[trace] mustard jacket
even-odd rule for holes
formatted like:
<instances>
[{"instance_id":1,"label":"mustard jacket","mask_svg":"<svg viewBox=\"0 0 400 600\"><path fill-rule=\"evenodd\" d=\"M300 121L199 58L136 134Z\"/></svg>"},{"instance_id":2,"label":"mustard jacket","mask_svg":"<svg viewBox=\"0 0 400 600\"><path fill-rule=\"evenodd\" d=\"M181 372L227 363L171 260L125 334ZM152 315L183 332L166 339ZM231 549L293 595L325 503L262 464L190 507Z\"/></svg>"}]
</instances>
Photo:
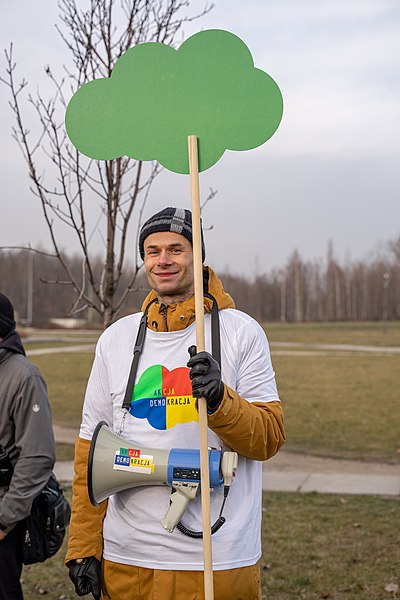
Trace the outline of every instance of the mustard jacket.
<instances>
[{"instance_id":1,"label":"mustard jacket","mask_svg":"<svg viewBox=\"0 0 400 600\"><path fill-rule=\"evenodd\" d=\"M225 384L224 396L216 412L208 416L208 425L226 445L242 455L255 460L263 461L273 456L285 441L284 421L281 403L277 401L265 403L250 403ZM87 470L90 441L78 438L75 447L72 513L69 531L68 549L65 561L91 556L95 556L100 560L102 556L102 524L107 508L107 500L97 507L93 507L89 500L87 488ZM161 306L156 302L149 307L148 316L148 327L156 331L174 331L188 327L195 319L194 297L177 305ZM208 272L208 290L216 299L220 310L235 307L233 300L225 291L220 281L210 267L204 267ZM157 297L153 289L144 301L142 308L143 311L150 302ZM206 313L211 311L212 301L205 297L204 306Z\"/></svg>"}]
</instances>

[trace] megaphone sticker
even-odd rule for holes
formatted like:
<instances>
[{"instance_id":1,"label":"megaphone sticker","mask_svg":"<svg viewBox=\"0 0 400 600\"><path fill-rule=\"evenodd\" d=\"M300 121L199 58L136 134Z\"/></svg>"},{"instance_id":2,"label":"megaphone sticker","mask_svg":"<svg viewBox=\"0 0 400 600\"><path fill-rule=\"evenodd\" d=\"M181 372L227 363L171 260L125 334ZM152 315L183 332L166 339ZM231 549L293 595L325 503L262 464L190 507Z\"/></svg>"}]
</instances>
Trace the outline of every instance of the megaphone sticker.
<instances>
[{"instance_id":1,"label":"megaphone sticker","mask_svg":"<svg viewBox=\"0 0 400 600\"><path fill-rule=\"evenodd\" d=\"M151 475L154 471L155 464L154 466L153 456L144 454L141 454L140 450L135 450L127 448L122 448L115 452L115 456L113 468L115 470L119 470Z\"/></svg>"},{"instance_id":2,"label":"megaphone sticker","mask_svg":"<svg viewBox=\"0 0 400 600\"><path fill-rule=\"evenodd\" d=\"M198 421L198 413L196 409L196 400L192 395L192 389L188 367L180 367L170 371L162 365L153 365L145 370L135 385L131 402L130 414L137 418L147 419L150 425L156 430L166 430L180 424Z\"/></svg>"}]
</instances>

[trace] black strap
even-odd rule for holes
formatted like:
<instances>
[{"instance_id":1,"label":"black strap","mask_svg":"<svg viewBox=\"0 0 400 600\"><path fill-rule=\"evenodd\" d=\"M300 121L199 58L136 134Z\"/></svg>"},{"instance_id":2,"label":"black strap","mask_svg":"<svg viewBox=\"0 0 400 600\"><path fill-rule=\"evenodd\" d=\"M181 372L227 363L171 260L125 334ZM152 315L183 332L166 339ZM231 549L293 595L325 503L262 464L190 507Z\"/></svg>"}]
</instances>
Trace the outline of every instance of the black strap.
<instances>
[{"instance_id":1,"label":"black strap","mask_svg":"<svg viewBox=\"0 0 400 600\"><path fill-rule=\"evenodd\" d=\"M221 355L220 334L219 311L217 301L210 293L206 292L203 296L212 300L211 321L212 350L212 354L213 358L217 361L221 368Z\"/></svg>"},{"instance_id":2,"label":"black strap","mask_svg":"<svg viewBox=\"0 0 400 600\"><path fill-rule=\"evenodd\" d=\"M147 328L147 315L150 307L158 298L154 298L147 306L141 318L135 343L132 362L128 380L124 398L122 408L129 411L138 367L139 359L143 349Z\"/></svg>"},{"instance_id":3,"label":"black strap","mask_svg":"<svg viewBox=\"0 0 400 600\"><path fill-rule=\"evenodd\" d=\"M203 295L208 298L212 300L211 322L212 344L212 354L213 358L217 361L221 368L221 358L220 335L219 310L218 304L216 298L209 293L209 275L210 273L208 268L203 268Z\"/></svg>"}]
</instances>

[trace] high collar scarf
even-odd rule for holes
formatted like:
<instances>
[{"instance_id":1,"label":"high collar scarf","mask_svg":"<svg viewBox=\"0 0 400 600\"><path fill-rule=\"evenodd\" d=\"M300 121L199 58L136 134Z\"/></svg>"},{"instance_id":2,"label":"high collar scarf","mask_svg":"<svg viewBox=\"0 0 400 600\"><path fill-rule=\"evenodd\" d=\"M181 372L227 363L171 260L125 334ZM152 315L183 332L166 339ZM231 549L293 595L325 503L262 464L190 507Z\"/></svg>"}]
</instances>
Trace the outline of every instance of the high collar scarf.
<instances>
[{"instance_id":1,"label":"high collar scarf","mask_svg":"<svg viewBox=\"0 0 400 600\"><path fill-rule=\"evenodd\" d=\"M182 302L166 306L156 301L149 307L148 316L148 327L155 331L175 331L184 329L191 325L195 320L195 300L193 295L191 298ZM218 309L235 308L235 304L232 298L224 289L220 280L210 267L205 266L203 269L207 283L205 291L210 293L216 300L218 305ZM142 307L143 312L150 303L158 297L156 293L153 289L148 295L144 301ZM204 308L205 312L211 312L213 303L211 299L204 297Z\"/></svg>"}]
</instances>

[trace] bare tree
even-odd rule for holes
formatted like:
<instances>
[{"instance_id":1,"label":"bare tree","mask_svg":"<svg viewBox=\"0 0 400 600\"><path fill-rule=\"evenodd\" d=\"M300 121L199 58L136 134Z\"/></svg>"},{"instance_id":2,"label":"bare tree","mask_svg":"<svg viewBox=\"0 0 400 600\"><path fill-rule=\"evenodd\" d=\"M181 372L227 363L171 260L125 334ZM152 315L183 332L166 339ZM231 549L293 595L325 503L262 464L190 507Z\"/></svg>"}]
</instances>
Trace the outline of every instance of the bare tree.
<instances>
[{"instance_id":1,"label":"bare tree","mask_svg":"<svg viewBox=\"0 0 400 600\"><path fill-rule=\"evenodd\" d=\"M395 240L390 241L388 245L390 250L394 255L397 261L400 263L400 234L399 237Z\"/></svg>"},{"instance_id":2,"label":"bare tree","mask_svg":"<svg viewBox=\"0 0 400 600\"><path fill-rule=\"evenodd\" d=\"M400 319L400 270L397 258L390 256L379 256L371 260L352 263L348 258L343 266L333 256L333 247L330 243L331 251L327 256L327 260L304 261L298 251L294 251L284 268L263 274L259 265L257 276L251 278L226 272L220 274L225 288L233 297L238 308L250 314L261 323L273 321L289 322L302 321L356 321L370 320L387 322ZM0 248L0 272L1 290L12 298L21 323L43 326L50 325L52 318L66 316L73 301L74 290L70 285L60 294L57 287L45 285L36 275L45 272L54 282L62 278L62 264L39 249L34 256L26 250ZM141 270L136 279L135 288L130 295L129 307L121 307L121 314L128 314L132 309L139 310L145 295L145 274ZM133 276L132 267L128 265L122 274L120 289L116 293L116 300L124 292ZM81 261L77 255L67 256L62 257L67 262L73 275L78 278L81 270ZM91 262L95 276L99 280L102 270L102 260L98 257ZM91 321L91 325L99 325L99 318ZM89 309L87 317L93 312Z\"/></svg>"},{"instance_id":3,"label":"bare tree","mask_svg":"<svg viewBox=\"0 0 400 600\"><path fill-rule=\"evenodd\" d=\"M9 87L11 98L10 103L16 122L13 133L27 164L32 182L31 190L41 203L55 256L62 265L65 279L52 282L72 286L76 296L72 313L91 307L99 314L106 328L118 314L135 282L139 269L137 254L130 282L121 290L121 279L126 259L125 252L129 226L134 215L138 224L153 181L160 171L158 163L144 163L125 157L103 162L91 160L83 156L70 144L65 132L64 121L65 110L70 96L85 83L96 78L109 77L116 62L124 52L136 44L152 41L173 45L183 25L204 15L213 7L207 4L197 15L186 15L191 0L121 0L117 7L116 0L89 0L87 9L78 8L76 0L58 0L60 23L56 28L72 56L73 69L65 67L63 78L56 77L49 65L44 70L54 86L54 94L48 101L38 92L27 97L38 119L39 133L34 140L25 123L27 80L16 81L13 47L5 51L7 64L6 77L0 80ZM81 257L81 273L77 276L60 247L58 227L66 227L73 231ZM104 259L100 278L94 268L91 247L94 233L103 223ZM90 218L89 206L97 201L98 215ZM51 169L44 171L43 160Z\"/></svg>"}]
</instances>

